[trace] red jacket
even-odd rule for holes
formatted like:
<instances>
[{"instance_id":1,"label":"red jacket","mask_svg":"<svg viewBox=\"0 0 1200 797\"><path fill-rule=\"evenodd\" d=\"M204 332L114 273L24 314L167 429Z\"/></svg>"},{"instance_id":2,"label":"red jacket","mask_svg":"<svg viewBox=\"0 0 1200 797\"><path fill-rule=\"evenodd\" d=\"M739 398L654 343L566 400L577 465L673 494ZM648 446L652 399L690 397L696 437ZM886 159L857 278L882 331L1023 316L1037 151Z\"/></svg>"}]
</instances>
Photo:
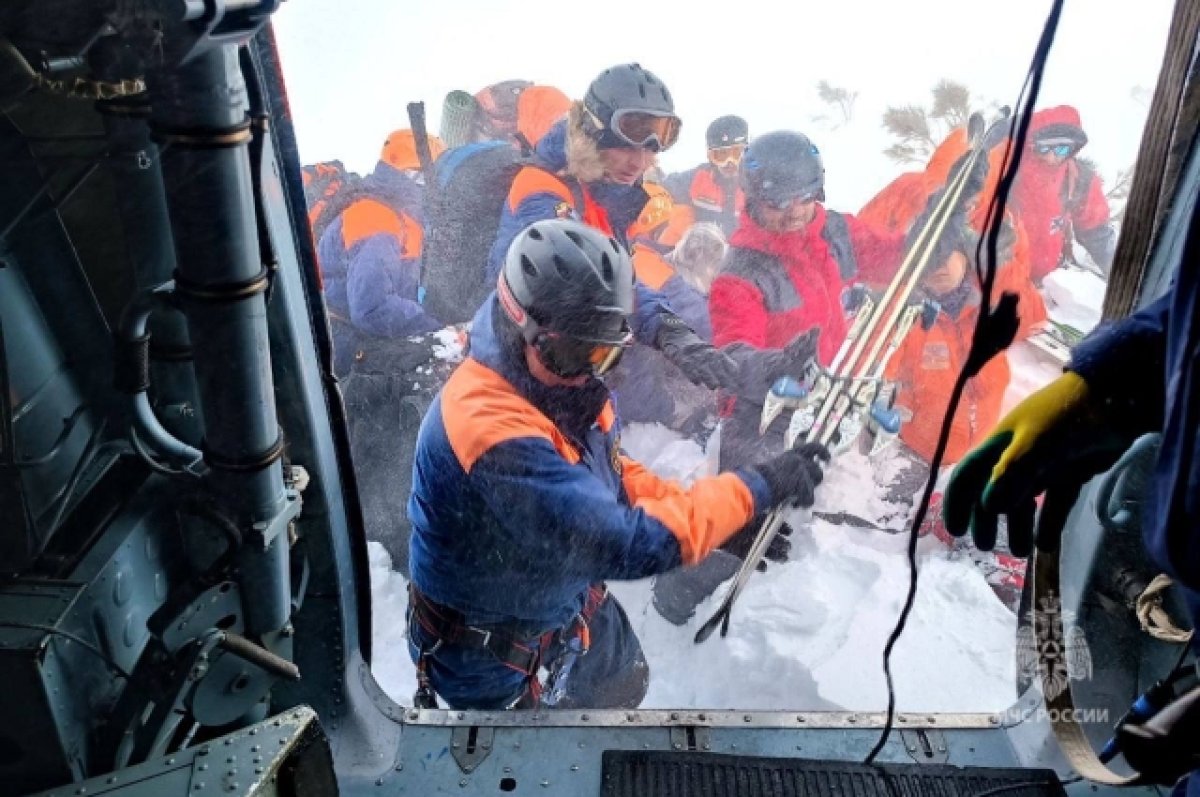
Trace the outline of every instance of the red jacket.
<instances>
[{"instance_id":1,"label":"red jacket","mask_svg":"<svg viewBox=\"0 0 1200 797\"><path fill-rule=\"evenodd\" d=\"M1031 277L1039 284L1048 273L1058 267L1063 257L1065 235L1069 229L1083 234L1108 225L1110 212L1100 179L1091 168L1084 167L1073 157L1055 166L1049 165L1032 150L1033 141L1038 131L1053 126L1081 128L1079 113L1071 106L1060 106L1036 112L1031 121L1028 148L1022 159L1018 176L1013 188L1013 206L1020 215L1030 239L1031 259Z\"/></svg>"},{"instance_id":2,"label":"red jacket","mask_svg":"<svg viewBox=\"0 0 1200 797\"><path fill-rule=\"evenodd\" d=\"M822 364L828 364L844 339L849 325L841 301L842 290L854 282L886 283L902 255L904 233L883 233L870 228L851 215L831 212L818 204L816 218L802 230L788 233L767 232L743 212L721 272L712 285L709 303L716 347L740 341L757 348L780 348L814 325L821 329L817 354Z\"/></svg>"}]
</instances>

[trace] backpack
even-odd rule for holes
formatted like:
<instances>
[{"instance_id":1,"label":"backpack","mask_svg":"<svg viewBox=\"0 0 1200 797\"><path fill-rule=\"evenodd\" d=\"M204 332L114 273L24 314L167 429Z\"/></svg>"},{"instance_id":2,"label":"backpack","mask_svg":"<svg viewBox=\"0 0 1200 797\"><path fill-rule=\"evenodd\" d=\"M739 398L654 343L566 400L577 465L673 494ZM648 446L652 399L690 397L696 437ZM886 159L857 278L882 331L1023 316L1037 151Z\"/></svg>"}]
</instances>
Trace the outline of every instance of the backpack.
<instances>
[{"instance_id":1,"label":"backpack","mask_svg":"<svg viewBox=\"0 0 1200 797\"><path fill-rule=\"evenodd\" d=\"M345 170L340 161L332 161L326 163L307 166L303 168L308 178L304 187L306 202L311 214L314 207L320 204L319 213L310 216L314 242L319 242L328 226L354 201L361 197L361 192L356 190L362 179L359 175Z\"/></svg>"},{"instance_id":2,"label":"backpack","mask_svg":"<svg viewBox=\"0 0 1200 797\"><path fill-rule=\"evenodd\" d=\"M524 166L532 165L532 159L504 141L488 141L469 144L447 151L434 164L432 184L426 194L425 229L421 273L421 301L427 312L448 325L469 321L494 287L485 278L487 260L496 237L504 204L516 175Z\"/></svg>"}]
</instances>

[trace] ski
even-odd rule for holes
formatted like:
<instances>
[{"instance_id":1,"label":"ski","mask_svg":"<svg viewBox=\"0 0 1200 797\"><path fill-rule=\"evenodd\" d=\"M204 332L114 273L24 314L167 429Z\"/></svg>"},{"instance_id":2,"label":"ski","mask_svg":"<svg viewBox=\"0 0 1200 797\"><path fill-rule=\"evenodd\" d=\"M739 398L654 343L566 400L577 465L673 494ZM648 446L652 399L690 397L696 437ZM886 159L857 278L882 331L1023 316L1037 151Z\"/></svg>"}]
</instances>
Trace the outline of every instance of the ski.
<instances>
[{"instance_id":1,"label":"ski","mask_svg":"<svg viewBox=\"0 0 1200 797\"><path fill-rule=\"evenodd\" d=\"M879 299L862 302L846 336L829 368L807 368L803 380L778 380L765 399L761 428L763 432L789 405L794 410L789 426L787 443L818 441L830 447L842 452L851 446L864 427L863 414L870 414L873 425L887 433L898 431L898 413L888 407L876 406L886 367L922 310L908 301L927 268L937 244L965 198L964 191L978 159L985 156L998 131L1008 118L1007 107L989 128L980 113L972 114L968 122L969 151L960 169L950 177L941 196L902 261L900 267ZM783 524L788 507L777 507L767 515L717 611L698 630L693 641L704 642L719 626L722 636L727 635L732 607Z\"/></svg>"}]
</instances>

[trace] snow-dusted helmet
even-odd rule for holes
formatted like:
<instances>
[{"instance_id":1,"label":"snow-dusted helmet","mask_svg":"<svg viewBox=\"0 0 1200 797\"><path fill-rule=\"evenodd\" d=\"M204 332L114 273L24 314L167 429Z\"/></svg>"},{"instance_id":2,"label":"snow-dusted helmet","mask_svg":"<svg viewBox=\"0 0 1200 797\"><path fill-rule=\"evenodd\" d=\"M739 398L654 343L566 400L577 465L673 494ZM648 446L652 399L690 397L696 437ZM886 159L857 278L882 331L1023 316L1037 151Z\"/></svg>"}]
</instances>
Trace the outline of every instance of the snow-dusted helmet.
<instances>
[{"instance_id":1,"label":"snow-dusted helmet","mask_svg":"<svg viewBox=\"0 0 1200 797\"><path fill-rule=\"evenodd\" d=\"M711 123L706 132L709 161L721 168L731 170L739 164L748 142L748 126L745 120L738 116L729 115L718 118Z\"/></svg>"},{"instance_id":2,"label":"snow-dusted helmet","mask_svg":"<svg viewBox=\"0 0 1200 797\"><path fill-rule=\"evenodd\" d=\"M735 115L728 115L719 117L710 123L706 131L706 142L709 149L724 147L741 144L745 145L748 141L748 123L742 118Z\"/></svg>"},{"instance_id":3,"label":"snow-dusted helmet","mask_svg":"<svg viewBox=\"0 0 1200 797\"><path fill-rule=\"evenodd\" d=\"M659 152L669 149L678 139L681 121L675 114L673 99L664 84L653 74L636 63L615 66L605 70L590 85L584 97L584 103L592 128L590 132L600 148L640 147Z\"/></svg>"},{"instance_id":4,"label":"snow-dusted helmet","mask_svg":"<svg viewBox=\"0 0 1200 797\"><path fill-rule=\"evenodd\" d=\"M496 291L506 316L519 328L525 341L535 348L546 367L558 376L569 378L590 373L600 375L613 368L632 338L627 318L634 308L634 280L631 259L622 246L615 240L577 221L562 218L536 222L516 237L509 249Z\"/></svg>"},{"instance_id":5,"label":"snow-dusted helmet","mask_svg":"<svg viewBox=\"0 0 1200 797\"><path fill-rule=\"evenodd\" d=\"M741 163L740 182L748 201L762 202L782 210L795 202L819 201L824 199L824 167L818 148L804 134L788 131L777 131L755 138L747 148Z\"/></svg>"}]
</instances>

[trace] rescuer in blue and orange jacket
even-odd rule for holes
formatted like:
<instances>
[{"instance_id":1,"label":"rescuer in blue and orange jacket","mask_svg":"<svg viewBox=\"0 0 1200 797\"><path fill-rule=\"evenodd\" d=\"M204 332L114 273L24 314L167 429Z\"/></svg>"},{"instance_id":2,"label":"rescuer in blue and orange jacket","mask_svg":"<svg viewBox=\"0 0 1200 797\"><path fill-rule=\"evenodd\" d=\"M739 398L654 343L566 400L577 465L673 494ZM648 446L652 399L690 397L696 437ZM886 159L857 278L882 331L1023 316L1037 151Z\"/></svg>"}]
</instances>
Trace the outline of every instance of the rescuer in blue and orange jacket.
<instances>
[{"instance_id":1,"label":"rescuer in blue and orange jacket","mask_svg":"<svg viewBox=\"0 0 1200 797\"><path fill-rule=\"evenodd\" d=\"M419 258L423 242L422 213L424 189L420 179L414 138L410 130L399 130L389 135L373 173L345 191L352 196L338 198L345 208L320 239L319 254L334 345L334 370L341 383L349 424L350 440L368 538L384 544L400 572L406 572L409 526L404 510L411 469L411 454L420 420L434 392L427 383L430 377L416 371L432 358L429 339L413 337L439 329L442 325L418 304ZM430 151L435 157L443 150L439 140L430 139Z\"/></svg>"},{"instance_id":2,"label":"rescuer in blue and orange jacket","mask_svg":"<svg viewBox=\"0 0 1200 797\"><path fill-rule=\"evenodd\" d=\"M745 199L739 183L739 169L741 160L749 141L748 126L745 120L738 116L728 115L715 119L706 130L706 137L708 161L688 171L668 176L664 183L678 205L691 209L695 222L715 223L728 238L738 227L738 217L744 207Z\"/></svg>"},{"instance_id":3,"label":"rescuer in blue and orange jacket","mask_svg":"<svg viewBox=\"0 0 1200 797\"><path fill-rule=\"evenodd\" d=\"M658 153L676 143L681 122L675 114L671 94L658 78L637 64L624 64L607 69L591 83L583 100L573 104L566 118L555 125L537 144L534 163L520 170L513 180L487 264L487 279L496 280L512 240L534 221L557 218L577 219L629 246L629 231L649 199L641 180ZM636 340L661 350L691 381L713 389L731 384L739 377L736 363L695 334L671 309L664 296L638 282L632 325Z\"/></svg>"},{"instance_id":4,"label":"rescuer in blue and orange jacket","mask_svg":"<svg viewBox=\"0 0 1200 797\"><path fill-rule=\"evenodd\" d=\"M632 338L628 321L635 301L630 257L617 241L572 219L536 222L513 242L495 293L483 304L473 322L470 357L456 369L427 414L418 439L409 512L412 521L409 644L418 672L418 706L435 706L435 693L453 708L500 709L549 703L559 706L634 707L642 700L650 677L636 637L620 605L603 588L607 579L636 579L698 562L757 514L786 501L810 506L822 472L816 460L829 455L817 446L794 450L755 467L699 480L689 488L657 477L620 452L618 423L602 377ZM544 698L537 674L542 666L550 673Z\"/></svg>"},{"instance_id":5,"label":"rescuer in blue and orange jacket","mask_svg":"<svg viewBox=\"0 0 1200 797\"><path fill-rule=\"evenodd\" d=\"M335 371L340 377L348 374L353 363L369 357L379 342L431 331L442 326L423 310L418 300L419 268L423 235L422 224L423 188L413 134L407 129L394 131L386 141L374 171L351 189L356 197L322 235L317 249L324 279L326 300L334 334ZM435 158L444 150L439 140L430 136L431 155Z\"/></svg>"}]
</instances>

